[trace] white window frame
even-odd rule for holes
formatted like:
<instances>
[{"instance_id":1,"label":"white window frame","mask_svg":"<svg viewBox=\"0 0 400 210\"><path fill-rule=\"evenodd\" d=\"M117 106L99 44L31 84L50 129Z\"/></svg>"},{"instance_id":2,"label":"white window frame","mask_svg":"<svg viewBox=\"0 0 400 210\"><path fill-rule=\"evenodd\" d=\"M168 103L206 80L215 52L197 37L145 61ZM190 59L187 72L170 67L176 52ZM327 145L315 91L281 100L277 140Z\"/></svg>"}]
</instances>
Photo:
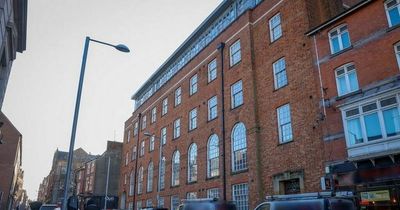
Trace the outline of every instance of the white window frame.
<instances>
[{"instance_id":1,"label":"white window frame","mask_svg":"<svg viewBox=\"0 0 400 210\"><path fill-rule=\"evenodd\" d=\"M158 186L160 189L161 190L165 188L165 174L166 160L164 156L163 156L160 163L159 167L161 171L160 170L159 185L161 186Z\"/></svg>"},{"instance_id":2,"label":"white window frame","mask_svg":"<svg viewBox=\"0 0 400 210\"><path fill-rule=\"evenodd\" d=\"M281 15L282 14L278 13L277 14L270 18L269 21L270 37L270 41L273 42L277 40L283 36L282 26ZM280 32L279 36L275 37L275 30L280 30ZM274 26L274 22L273 21L278 18L279 18L279 20L278 24Z\"/></svg>"},{"instance_id":3,"label":"white window frame","mask_svg":"<svg viewBox=\"0 0 400 210\"><path fill-rule=\"evenodd\" d=\"M237 210L248 210L249 208L249 191L248 187L249 187L247 183L242 183L240 184L236 184L232 185L232 199L235 203L237 208ZM239 201L238 198L241 198Z\"/></svg>"},{"instance_id":4,"label":"white window frame","mask_svg":"<svg viewBox=\"0 0 400 210\"><path fill-rule=\"evenodd\" d=\"M367 100L351 105L342 108L342 117L345 134L346 142L348 148L357 147L368 144L372 142L379 142L384 141L387 139L395 138L399 138L400 135L388 136L386 129L383 115L383 111L396 107L400 113L400 98L399 94L394 94L391 91L390 93L371 98L371 99ZM365 119L364 119L366 115L372 114L373 113L377 113L381 130L382 138L372 140L368 140L365 123ZM355 144L351 144L350 139L350 134L348 130L347 120L355 119L358 118L360 122L361 131L363 142ZM396 104L392 104L384 107L381 106L380 101L391 98L396 97ZM376 102L377 108L371 111L363 112L362 107L366 105L372 104L372 103ZM348 117L346 116L346 112L354 109L358 109L358 114L353 115Z\"/></svg>"},{"instance_id":5,"label":"white window frame","mask_svg":"<svg viewBox=\"0 0 400 210\"><path fill-rule=\"evenodd\" d=\"M173 154L172 158L171 171L171 186L178 186L180 183L179 174L180 176L180 154L178 150L176 150ZM179 165L175 168L174 164L175 164Z\"/></svg>"},{"instance_id":6,"label":"white window frame","mask_svg":"<svg viewBox=\"0 0 400 210\"><path fill-rule=\"evenodd\" d=\"M384 2L385 10L389 26L390 27L392 27L393 26L392 21L390 18L389 11L391 9L397 7L397 8L400 13L400 0L394 0L396 1L396 5L389 8L388 9L387 3L391 0L387 0Z\"/></svg>"},{"instance_id":7,"label":"white window frame","mask_svg":"<svg viewBox=\"0 0 400 210\"><path fill-rule=\"evenodd\" d=\"M141 157L144 156L145 150L145 141L143 141L145 140L141 141L140 151L140 155Z\"/></svg>"},{"instance_id":8,"label":"white window frame","mask_svg":"<svg viewBox=\"0 0 400 210\"><path fill-rule=\"evenodd\" d=\"M239 39L233 43L230 47L229 49L230 55L230 65L231 67L237 64L241 61L241 46L240 39ZM238 53L239 53L239 58L238 60L234 60L234 56ZM237 49L234 48L238 47L237 48Z\"/></svg>"},{"instance_id":9,"label":"white window frame","mask_svg":"<svg viewBox=\"0 0 400 210\"><path fill-rule=\"evenodd\" d=\"M279 107L276 109L277 113L278 128L279 134L279 143L284 143L288 142L293 141L293 129L291 115L291 110L289 102L288 104L283 105ZM282 124L281 120L280 119L280 110L287 107L288 107L289 111L289 118L290 122L288 123ZM291 138L286 140L283 139L283 133L282 126L288 125L289 123L290 125Z\"/></svg>"},{"instance_id":10,"label":"white window frame","mask_svg":"<svg viewBox=\"0 0 400 210\"><path fill-rule=\"evenodd\" d=\"M179 202L180 204L179 196L175 195L172 195L171 198L171 203L170 201L171 206L171 210L178 210L179 208ZM174 201L177 201L177 205L175 207L174 205Z\"/></svg>"},{"instance_id":11,"label":"white window frame","mask_svg":"<svg viewBox=\"0 0 400 210\"><path fill-rule=\"evenodd\" d=\"M197 108L192 109L189 113L189 129L190 131L196 129L197 127Z\"/></svg>"},{"instance_id":12,"label":"white window frame","mask_svg":"<svg viewBox=\"0 0 400 210\"><path fill-rule=\"evenodd\" d=\"M168 112L168 98L165 98L162 103L162 116L166 115Z\"/></svg>"},{"instance_id":13,"label":"white window frame","mask_svg":"<svg viewBox=\"0 0 400 210\"><path fill-rule=\"evenodd\" d=\"M182 91L181 87L178 87L175 91L175 102L174 100L175 104L175 107L181 104L182 100L181 98L182 96Z\"/></svg>"},{"instance_id":14,"label":"white window frame","mask_svg":"<svg viewBox=\"0 0 400 210\"><path fill-rule=\"evenodd\" d=\"M354 63L348 63L335 69L335 77L337 90L338 96L340 96L348 94L356 91L359 89L358 82L357 71L355 67ZM357 83L357 89L353 90L351 90L350 80L349 78L349 74L353 72L355 72ZM340 94L340 89L339 77L341 77L344 76L346 81L346 90L347 90L344 94ZM338 75L338 71L343 69L344 73L340 75ZM352 66L355 68L349 71L349 67Z\"/></svg>"},{"instance_id":15,"label":"white window frame","mask_svg":"<svg viewBox=\"0 0 400 210\"><path fill-rule=\"evenodd\" d=\"M144 130L147 126L147 116L145 115L143 115L142 120L142 128L140 129Z\"/></svg>"},{"instance_id":16,"label":"white window frame","mask_svg":"<svg viewBox=\"0 0 400 210\"><path fill-rule=\"evenodd\" d=\"M247 147L248 149L247 142L247 132L245 124L242 122L237 122L232 129L231 136L231 163L231 167L232 172L236 172L246 170L248 169L248 162ZM236 136L235 133L236 129L240 128L241 125L244 130L243 138L242 139L238 138L241 136ZM243 157L238 157L236 155L237 153L242 154L242 152L245 154L244 161L236 165L236 160L239 158L243 159ZM239 148L235 149L235 140L239 142L237 144L243 145Z\"/></svg>"},{"instance_id":17,"label":"white window frame","mask_svg":"<svg viewBox=\"0 0 400 210\"><path fill-rule=\"evenodd\" d=\"M240 80L231 85L231 108L233 109L240 106L244 103L243 88L243 84L242 80ZM241 99L238 104L234 103L237 101L235 99L238 97L242 98ZM237 86L240 86L240 88L237 92L235 91Z\"/></svg>"},{"instance_id":18,"label":"white window frame","mask_svg":"<svg viewBox=\"0 0 400 210\"><path fill-rule=\"evenodd\" d=\"M210 121L217 118L218 116L218 100L216 95L212 97L208 100L208 121ZM214 109L214 107L216 111L214 112L216 113L215 116L212 116L212 112ZM212 104L212 103L215 99L215 104Z\"/></svg>"},{"instance_id":19,"label":"white window frame","mask_svg":"<svg viewBox=\"0 0 400 210\"><path fill-rule=\"evenodd\" d=\"M137 146L135 145L132 150L131 160L135 160L136 158L136 154Z\"/></svg>"},{"instance_id":20,"label":"white window frame","mask_svg":"<svg viewBox=\"0 0 400 210\"><path fill-rule=\"evenodd\" d=\"M217 135L216 134L212 134L209 138L207 144L207 177L209 178L219 176L219 139ZM217 162L217 169L215 174L214 175L211 167L213 162ZM217 145L212 145L210 144L212 140L216 140Z\"/></svg>"},{"instance_id":21,"label":"white window frame","mask_svg":"<svg viewBox=\"0 0 400 210\"><path fill-rule=\"evenodd\" d=\"M129 152L127 152L125 156L125 166L127 166L129 162Z\"/></svg>"},{"instance_id":22,"label":"white window frame","mask_svg":"<svg viewBox=\"0 0 400 210\"><path fill-rule=\"evenodd\" d=\"M155 137L153 134L150 138L149 147L149 151L154 151L155 147Z\"/></svg>"},{"instance_id":23,"label":"white window frame","mask_svg":"<svg viewBox=\"0 0 400 210\"><path fill-rule=\"evenodd\" d=\"M335 54L344 50L351 47L352 45L349 29L347 24L341 24L328 32L329 41L330 45L331 54ZM334 31L335 33L336 31L337 35L334 35L338 37L339 46L339 50L336 52L334 52L334 49L332 39L335 38L331 35ZM348 47L344 48L343 44L342 35L346 32L347 32L349 37L349 41L350 45ZM347 26L346 31L342 32L340 32L341 28L342 28Z\"/></svg>"},{"instance_id":24,"label":"white window frame","mask_svg":"<svg viewBox=\"0 0 400 210\"><path fill-rule=\"evenodd\" d=\"M157 107L154 107L151 112L151 123L155 123L156 122L157 114Z\"/></svg>"},{"instance_id":25,"label":"white window frame","mask_svg":"<svg viewBox=\"0 0 400 210\"><path fill-rule=\"evenodd\" d=\"M288 83L287 73L286 68L286 62L285 57L283 57L274 62L272 66L273 66L274 82L275 91L276 90L285 87ZM278 83L278 79L277 75L284 72L285 77L286 81L284 84L280 84ZM283 62L284 66L283 69L278 69L278 67L281 62Z\"/></svg>"},{"instance_id":26,"label":"white window frame","mask_svg":"<svg viewBox=\"0 0 400 210\"><path fill-rule=\"evenodd\" d=\"M137 201L137 210L142 210L142 201Z\"/></svg>"},{"instance_id":27,"label":"white window frame","mask_svg":"<svg viewBox=\"0 0 400 210\"><path fill-rule=\"evenodd\" d=\"M129 144L131 136L131 132L129 128L128 130L127 135L127 141Z\"/></svg>"},{"instance_id":28,"label":"white window frame","mask_svg":"<svg viewBox=\"0 0 400 210\"><path fill-rule=\"evenodd\" d=\"M161 133L160 135L162 144L165 145L167 141L167 128L165 127L163 127L160 132Z\"/></svg>"},{"instance_id":29,"label":"white window frame","mask_svg":"<svg viewBox=\"0 0 400 210\"><path fill-rule=\"evenodd\" d=\"M174 124L173 137L175 139L176 139L180 137L181 125L180 118L179 118L175 120L173 126Z\"/></svg>"},{"instance_id":30,"label":"white window frame","mask_svg":"<svg viewBox=\"0 0 400 210\"><path fill-rule=\"evenodd\" d=\"M219 199L220 197L220 192L219 188L210 188L212 189L207 189L207 198L215 198Z\"/></svg>"},{"instance_id":31,"label":"white window frame","mask_svg":"<svg viewBox=\"0 0 400 210\"><path fill-rule=\"evenodd\" d=\"M133 134L135 137L138 133L138 129L139 123L137 122L134 123L134 129Z\"/></svg>"},{"instance_id":32,"label":"white window frame","mask_svg":"<svg viewBox=\"0 0 400 210\"><path fill-rule=\"evenodd\" d=\"M196 74L194 75L190 78L189 93L190 96L195 94L196 92L197 94L198 88L198 75Z\"/></svg>"},{"instance_id":33,"label":"white window frame","mask_svg":"<svg viewBox=\"0 0 400 210\"><path fill-rule=\"evenodd\" d=\"M400 42L396 43L394 46L395 54L397 62L399 69L400 71Z\"/></svg>"},{"instance_id":34,"label":"white window frame","mask_svg":"<svg viewBox=\"0 0 400 210\"><path fill-rule=\"evenodd\" d=\"M129 183L129 194L127 195L132 196L134 195L134 186L135 182L134 171L133 169L130 174Z\"/></svg>"},{"instance_id":35,"label":"white window frame","mask_svg":"<svg viewBox=\"0 0 400 210\"><path fill-rule=\"evenodd\" d=\"M143 173L144 170L142 165L139 169L138 174L138 187L137 192L138 194L142 194L143 190L143 175L144 171Z\"/></svg>"},{"instance_id":36,"label":"white window frame","mask_svg":"<svg viewBox=\"0 0 400 210\"><path fill-rule=\"evenodd\" d=\"M188 183L194 182L197 181L198 172L198 168L197 157L198 156L197 149L197 145L194 143L192 143L189 148L188 153L188 175Z\"/></svg>"},{"instance_id":37,"label":"white window frame","mask_svg":"<svg viewBox=\"0 0 400 210\"><path fill-rule=\"evenodd\" d=\"M208 65L208 83L209 83L213 81L217 78L218 74L217 76L217 60L215 59L211 61ZM213 76L214 75L216 76Z\"/></svg>"},{"instance_id":38,"label":"white window frame","mask_svg":"<svg viewBox=\"0 0 400 210\"><path fill-rule=\"evenodd\" d=\"M147 192L152 192L153 188L153 184L154 172L154 165L152 161L151 160L148 166L147 175Z\"/></svg>"}]
</instances>

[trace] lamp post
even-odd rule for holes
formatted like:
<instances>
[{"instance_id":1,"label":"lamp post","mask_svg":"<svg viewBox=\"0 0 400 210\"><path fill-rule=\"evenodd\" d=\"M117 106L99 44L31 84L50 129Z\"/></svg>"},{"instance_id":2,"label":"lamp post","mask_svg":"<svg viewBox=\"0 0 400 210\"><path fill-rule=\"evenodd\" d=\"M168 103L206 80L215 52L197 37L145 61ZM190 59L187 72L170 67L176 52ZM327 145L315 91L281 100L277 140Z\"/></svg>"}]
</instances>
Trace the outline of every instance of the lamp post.
<instances>
[{"instance_id":1,"label":"lamp post","mask_svg":"<svg viewBox=\"0 0 400 210\"><path fill-rule=\"evenodd\" d=\"M159 141L159 164L158 175L158 179L157 196L157 207L160 203L160 194L161 186L160 188L161 182L161 170L162 154L162 147L163 143L161 138L155 136L155 135L148 132L144 132L144 135L150 137L157 138Z\"/></svg>"},{"instance_id":2,"label":"lamp post","mask_svg":"<svg viewBox=\"0 0 400 210\"><path fill-rule=\"evenodd\" d=\"M76 100L75 107L71 136L68 156L67 169L65 181L64 186L63 208L63 210L67 210L68 195L70 179L70 175L72 166L73 157L73 153L75 141L76 131L79 112L81 96L84 78L86 63L89 45L90 41L113 47L118 50L122 52L126 52L126 53L130 52L129 48L126 46L121 44L115 45L93 39L87 36L85 40L84 50L82 59L80 75Z\"/></svg>"}]
</instances>

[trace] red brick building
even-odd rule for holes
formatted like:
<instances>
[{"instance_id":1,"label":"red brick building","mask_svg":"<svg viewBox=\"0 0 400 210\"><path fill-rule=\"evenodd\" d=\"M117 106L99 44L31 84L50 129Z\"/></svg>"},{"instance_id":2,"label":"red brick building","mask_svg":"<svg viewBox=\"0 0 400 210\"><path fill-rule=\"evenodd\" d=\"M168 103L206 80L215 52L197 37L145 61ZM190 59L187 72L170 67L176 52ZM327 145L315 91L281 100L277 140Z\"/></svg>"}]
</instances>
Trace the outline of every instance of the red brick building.
<instances>
[{"instance_id":1,"label":"red brick building","mask_svg":"<svg viewBox=\"0 0 400 210\"><path fill-rule=\"evenodd\" d=\"M336 190L353 190L361 199L361 203L365 209L380 205L380 209L398 209L400 196L400 120L399 109L400 77L399 73L400 63L400 5L398 0L374 1L365 0L359 3L315 28L306 34L314 41L312 49L315 62L315 77L319 84L321 103L321 111L325 116L322 127L327 178L331 178Z\"/></svg>"},{"instance_id":2,"label":"red brick building","mask_svg":"<svg viewBox=\"0 0 400 210\"><path fill-rule=\"evenodd\" d=\"M121 209L130 209L146 206L162 205L175 210L181 199L189 198L212 197L235 201L240 210L252 209L268 195L321 191L320 180L325 175L324 148L320 123L324 119L320 109L319 81L315 80L312 49L314 41L304 35L308 30L336 15L344 9L341 1L313 0L248 0L244 1L224 1L192 34L131 98L136 102L135 111L125 123L125 134L120 183ZM160 165L160 142L165 142L162 146L162 160ZM157 193L159 186L161 190L159 199Z\"/></svg>"}]
</instances>

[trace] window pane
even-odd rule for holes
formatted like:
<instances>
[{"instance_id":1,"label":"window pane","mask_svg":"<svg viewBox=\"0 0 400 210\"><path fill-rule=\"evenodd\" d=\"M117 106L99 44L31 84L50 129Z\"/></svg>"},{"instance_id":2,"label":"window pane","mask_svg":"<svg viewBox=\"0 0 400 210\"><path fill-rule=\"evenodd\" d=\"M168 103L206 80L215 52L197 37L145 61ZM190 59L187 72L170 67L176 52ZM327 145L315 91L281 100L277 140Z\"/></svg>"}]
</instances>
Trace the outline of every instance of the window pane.
<instances>
[{"instance_id":1,"label":"window pane","mask_svg":"<svg viewBox=\"0 0 400 210\"><path fill-rule=\"evenodd\" d=\"M395 7L389 10L390 21L392 26L394 26L400 23L399 5L396 6L398 7Z\"/></svg>"},{"instance_id":2,"label":"window pane","mask_svg":"<svg viewBox=\"0 0 400 210\"><path fill-rule=\"evenodd\" d=\"M387 132L387 136L392 136L396 135L400 133L400 118L398 108L394 108L387 110L383 111L383 114L386 132Z\"/></svg>"},{"instance_id":3,"label":"window pane","mask_svg":"<svg viewBox=\"0 0 400 210\"><path fill-rule=\"evenodd\" d=\"M363 142L363 139L361 129L361 124L359 118L354 118L356 119L347 120L347 128L349 141L350 145L358 144Z\"/></svg>"},{"instance_id":4,"label":"window pane","mask_svg":"<svg viewBox=\"0 0 400 210\"><path fill-rule=\"evenodd\" d=\"M332 53L336 53L336 52L340 51L340 47L338 37L335 37L331 39L332 49Z\"/></svg>"},{"instance_id":5,"label":"window pane","mask_svg":"<svg viewBox=\"0 0 400 210\"><path fill-rule=\"evenodd\" d=\"M373 114L366 115L364 118L366 130L368 140L374 140L382 138L381 127L379 121L378 115L377 113L373 113Z\"/></svg>"},{"instance_id":6,"label":"window pane","mask_svg":"<svg viewBox=\"0 0 400 210\"><path fill-rule=\"evenodd\" d=\"M350 89L351 93L353 91L355 91L359 89L358 84L357 76L356 71L353 71L349 73L349 77Z\"/></svg>"},{"instance_id":7,"label":"window pane","mask_svg":"<svg viewBox=\"0 0 400 210\"><path fill-rule=\"evenodd\" d=\"M343 49L350 47L351 44L350 41L349 33L347 32L346 32L341 35L342 41Z\"/></svg>"}]
</instances>

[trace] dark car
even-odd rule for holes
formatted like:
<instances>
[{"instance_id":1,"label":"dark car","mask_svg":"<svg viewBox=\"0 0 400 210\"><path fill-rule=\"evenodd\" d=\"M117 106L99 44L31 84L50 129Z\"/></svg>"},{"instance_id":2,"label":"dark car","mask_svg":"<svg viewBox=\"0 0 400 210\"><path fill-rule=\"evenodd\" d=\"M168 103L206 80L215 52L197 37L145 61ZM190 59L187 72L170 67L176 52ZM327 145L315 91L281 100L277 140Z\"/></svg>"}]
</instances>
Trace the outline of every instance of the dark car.
<instances>
[{"instance_id":1,"label":"dark car","mask_svg":"<svg viewBox=\"0 0 400 210\"><path fill-rule=\"evenodd\" d=\"M230 202L218 201L220 200L214 199L192 199L188 200L183 200L182 204L179 206L179 210L236 210L236 207L234 203Z\"/></svg>"},{"instance_id":2,"label":"dark car","mask_svg":"<svg viewBox=\"0 0 400 210\"><path fill-rule=\"evenodd\" d=\"M139 210L169 210L167 208L155 207L144 207Z\"/></svg>"},{"instance_id":3,"label":"dark car","mask_svg":"<svg viewBox=\"0 0 400 210\"><path fill-rule=\"evenodd\" d=\"M262 203L255 208L255 210L356 210L355 202L349 197L336 197L329 193L322 194L320 193L305 193L307 194L289 195L268 197L266 202Z\"/></svg>"}]
</instances>

